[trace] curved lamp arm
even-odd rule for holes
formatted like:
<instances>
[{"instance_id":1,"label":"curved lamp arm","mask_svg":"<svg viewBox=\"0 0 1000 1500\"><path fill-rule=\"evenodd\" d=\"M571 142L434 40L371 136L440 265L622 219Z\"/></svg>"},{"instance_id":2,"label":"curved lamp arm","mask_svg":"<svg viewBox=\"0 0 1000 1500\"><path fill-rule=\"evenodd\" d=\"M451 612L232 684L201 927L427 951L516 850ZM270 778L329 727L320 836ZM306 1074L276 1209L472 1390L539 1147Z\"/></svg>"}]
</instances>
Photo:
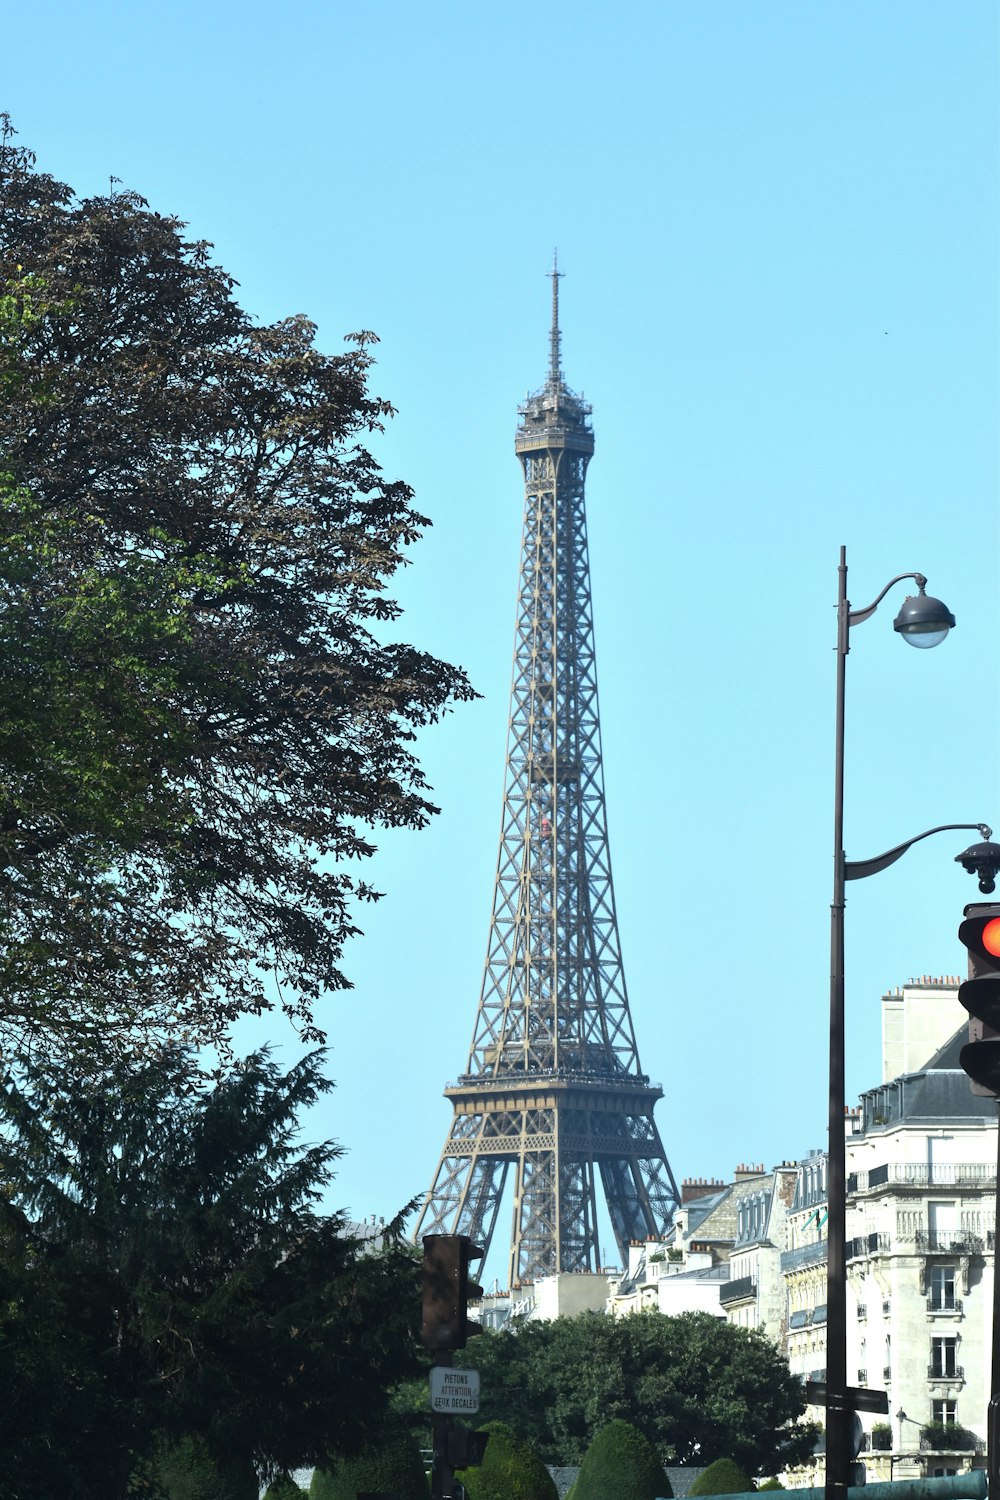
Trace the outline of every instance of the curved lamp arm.
<instances>
[{"instance_id":1,"label":"curved lamp arm","mask_svg":"<svg viewBox=\"0 0 1000 1500\"><path fill-rule=\"evenodd\" d=\"M863 622L871 616L892 587L897 583L910 578L917 583L919 589L924 589L928 581L921 573L904 573L895 577L889 581L871 605L859 610L849 610L848 617L848 625L852 626ZM959 826L979 826L977 825L954 825ZM940 830L930 830L935 832Z\"/></svg>"},{"instance_id":2,"label":"curved lamp arm","mask_svg":"<svg viewBox=\"0 0 1000 1500\"><path fill-rule=\"evenodd\" d=\"M856 861L845 861L844 872L845 880L865 878L886 869L897 861L916 843L932 835L942 831L967 830L977 830L986 841L990 840L992 831L986 824L961 824L959 825L941 825L921 833L880 855L866 860ZM873 611L879 601L871 607ZM900 575L904 577L918 575Z\"/></svg>"}]
</instances>

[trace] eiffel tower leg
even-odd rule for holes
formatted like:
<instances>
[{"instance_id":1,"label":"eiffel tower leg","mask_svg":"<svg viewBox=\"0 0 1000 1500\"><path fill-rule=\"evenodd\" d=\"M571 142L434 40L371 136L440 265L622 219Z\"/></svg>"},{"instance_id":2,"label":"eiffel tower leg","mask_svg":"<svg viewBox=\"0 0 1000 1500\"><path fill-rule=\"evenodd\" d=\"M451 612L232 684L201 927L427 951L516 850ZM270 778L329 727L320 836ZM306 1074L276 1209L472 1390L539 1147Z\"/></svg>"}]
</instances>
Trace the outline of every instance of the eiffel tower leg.
<instances>
[{"instance_id":1,"label":"eiffel tower leg","mask_svg":"<svg viewBox=\"0 0 1000 1500\"><path fill-rule=\"evenodd\" d=\"M483 1131L487 1120L471 1121L467 1115L456 1119L456 1127L444 1149L434 1181L422 1208L414 1237L418 1241L426 1234L467 1234L488 1252L507 1175L509 1163L483 1148ZM470 1143L467 1132L470 1124L479 1126Z\"/></svg>"},{"instance_id":2,"label":"eiffel tower leg","mask_svg":"<svg viewBox=\"0 0 1000 1500\"><path fill-rule=\"evenodd\" d=\"M554 1149L530 1151L519 1158L517 1180L519 1192L515 1204L510 1261L510 1285L525 1280L534 1280L563 1268L560 1261L560 1237L557 1157Z\"/></svg>"},{"instance_id":3,"label":"eiffel tower leg","mask_svg":"<svg viewBox=\"0 0 1000 1500\"><path fill-rule=\"evenodd\" d=\"M596 1271L600 1264L600 1255L595 1207L595 1180L593 1163L583 1158L575 1158L564 1162L561 1173L562 1183L561 1199L562 1213L561 1240L563 1270L579 1272Z\"/></svg>"},{"instance_id":4,"label":"eiffel tower leg","mask_svg":"<svg viewBox=\"0 0 1000 1500\"><path fill-rule=\"evenodd\" d=\"M518 1159L509 1268L510 1285L558 1271L583 1272L598 1270L601 1261L597 1222L596 1176L593 1163L583 1158L560 1160L555 1149L527 1151Z\"/></svg>"}]
</instances>

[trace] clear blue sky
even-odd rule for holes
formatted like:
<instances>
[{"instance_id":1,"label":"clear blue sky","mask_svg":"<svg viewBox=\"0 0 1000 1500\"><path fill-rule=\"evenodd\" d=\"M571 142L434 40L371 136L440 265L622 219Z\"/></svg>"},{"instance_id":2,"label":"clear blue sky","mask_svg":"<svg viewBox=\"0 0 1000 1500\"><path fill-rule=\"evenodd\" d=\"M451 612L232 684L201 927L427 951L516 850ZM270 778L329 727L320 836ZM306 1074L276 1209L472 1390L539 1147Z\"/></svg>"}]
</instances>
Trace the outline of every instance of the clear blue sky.
<instances>
[{"instance_id":1,"label":"clear blue sky","mask_svg":"<svg viewBox=\"0 0 1000 1500\"><path fill-rule=\"evenodd\" d=\"M824 1144L837 552L847 543L852 602L867 604L894 573L921 569L959 621L940 651L909 651L890 628L903 589L854 634L848 670L847 854L863 858L939 822L1000 821L998 431L998 27L995 0L651 3L284 3L37 4L0 65L3 104L44 168L86 193L104 190L112 174L211 241L257 317L308 312L328 349L361 326L381 335L375 385L400 411L378 450L387 471L409 480L434 523L401 583L405 637L467 666L483 698L425 737L422 754L443 811L427 833L385 838L369 875L387 894L346 959L356 988L326 1008L336 1092L309 1130L336 1135L348 1149L332 1199L359 1215L388 1215L428 1186L451 1116L440 1089L465 1066L485 952L500 816L522 485L512 445L518 400L545 377L550 254L560 247L566 378L593 402L597 445L588 493L605 764L616 888L630 994L643 1066L667 1091L657 1117L676 1176L729 1174L743 1160L776 1161ZM880 993L915 974L959 971L956 925L976 886L952 861L973 835L930 839L887 873L848 888L848 1095L878 1081Z\"/></svg>"}]
</instances>

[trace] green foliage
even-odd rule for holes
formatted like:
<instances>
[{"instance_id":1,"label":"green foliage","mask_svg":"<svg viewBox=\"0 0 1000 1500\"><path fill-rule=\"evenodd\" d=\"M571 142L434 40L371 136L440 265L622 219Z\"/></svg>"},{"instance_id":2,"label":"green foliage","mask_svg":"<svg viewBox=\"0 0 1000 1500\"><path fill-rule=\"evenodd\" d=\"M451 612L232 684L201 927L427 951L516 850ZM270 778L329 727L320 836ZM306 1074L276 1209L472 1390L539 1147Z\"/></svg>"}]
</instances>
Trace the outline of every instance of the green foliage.
<instances>
[{"instance_id":1,"label":"green foliage","mask_svg":"<svg viewBox=\"0 0 1000 1500\"><path fill-rule=\"evenodd\" d=\"M931 1422L922 1427L920 1437L922 1448L934 1451L975 1451L977 1440L974 1433L956 1424L940 1422Z\"/></svg>"},{"instance_id":2,"label":"green foliage","mask_svg":"<svg viewBox=\"0 0 1000 1500\"><path fill-rule=\"evenodd\" d=\"M264 1493L263 1500L304 1500L307 1492L302 1490L290 1476L282 1476L272 1482Z\"/></svg>"},{"instance_id":3,"label":"green foliage","mask_svg":"<svg viewBox=\"0 0 1000 1500\"><path fill-rule=\"evenodd\" d=\"M9 1469L37 1481L38 1491L78 1500L100 1493L123 1494L129 1476L145 1459L193 1433L211 1453L270 1475L360 1447L383 1421L390 1387L415 1372L420 1265L391 1227L379 1252L353 1238L344 1219L315 1210L339 1153L334 1145L298 1146L296 1118L328 1088L317 1053L283 1073L263 1054L254 1055L206 1092L191 1092L191 1057L175 1050L140 1067L122 1065L91 1081L46 1066L23 1067L21 1084L0 1090L0 1133L4 1135L6 1193L0 1197L0 1384L9 1393L0 1409L0 1443Z\"/></svg>"},{"instance_id":4,"label":"green foliage","mask_svg":"<svg viewBox=\"0 0 1000 1500\"><path fill-rule=\"evenodd\" d=\"M509 1426L499 1422L493 1422L480 1429L489 1432L489 1439L481 1465L463 1470L458 1476L465 1486L469 1500L557 1500L557 1489L546 1467L528 1445L523 1442Z\"/></svg>"},{"instance_id":5,"label":"green foliage","mask_svg":"<svg viewBox=\"0 0 1000 1500\"><path fill-rule=\"evenodd\" d=\"M799 1420L804 1412L803 1387L789 1372L787 1361L761 1331L740 1328L705 1313L688 1313L670 1317L652 1310L618 1319L591 1314L545 1322L528 1322L517 1330L484 1335L458 1359L482 1370L482 1418L506 1421L527 1440L546 1463L579 1464L594 1436L608 1421L618 1418L634 1423L668 1463L693 1464L731 1455L749 1474L772 1473L811 1456L816 1428Z\"/></svg>"},{"instance_id":6,"label":"green foliage","mask_svg":"<svg viewBox=\"0 0 1000 1500\"><path fill-rule=\"evenodd\" d=\"M74 1289L44 1257L36 1255L29 1239L0 1222L0 1386L4 1392L0 1410L0 1444L4 1453L3 1500L93 1500L94 1494L125 1495L133 1469L134 1417L129 1403L109 1380L81 1323L82 1310ZM0 1195L0 1213L6 1200Z\"/></svg>"},{"instance_id":7,"label":"green foliage","mask_svg":"<svg viewBox=\"0 0 1000 1500\"><path fill-rule=\"evenodd\" d=\"M760 1491L783 1491L785 1488L778 1479L772 1477L761 1483L755 1487Z\"/></svg>"},{"instance_id":8,"label":"green foliage","mask_svg":"<svg viewBox=\"0 0 1000 1500\"><path fill-rule=\"evenodd\" d=\"M716 1460L707 1466L694 1482L689 1491L689 1496L709 1496L744 1493L753 1490L754 1486L752 1480L733 1460L724 1457Z\"/></svg>"},{"instance_id":9,"label":"green foliage","mask_svg":"<svg viewBox=\"0 0 1000 1500\"><path fill-rule=\"evenodd\" d=\"M82 200L36 168L0 116L0 975L3 1055L145 1054L165 1041L225 1047L231 1020L272 1006L274 992L307 1041L322 1039L313 1005L348 982L339 965L345 940L357 930L357 904L378 894L351 870L374 846L360 829L423 826L435 810L413 751L414 732L472 693L461 672L394 638L398 609L386 588L425 524L405 484L385 479L364 444L392 412L368 387L371 335L352 336L345 352L327 356L314 347L314 326L301 315L258 328L233 298L234 282L176 220L152 212L134 192Z\"/></svg>"},{"instance_id":10,"label":"green foliage","mask_svg":"<svg viewBox=\"0 0 1000 1500\"><path fill-rule=\"evenodd\" d=\"M309 1491L310 1500L354 1500L358 1492L379 1492L391 1494L398 1500L427 1500L428 1489L421 1453L413 1440L406 1432L389 1430L381 1434L357 1458L341 1460L333 1469L317 1468L314 1472Z\"/></svg>"},{"instance_id":11,"label":"green foliage","mask_svg":"<svg viewBox=\"0 0 1000 1500\"><path fill-rule=\"evenodd\" d=\"M156 1465L156 1476L168 1500L257 1500L259 1487L253 1466L245 1461L224 1460L211 1453L203 1439L189 1436L161 1454Z\"/></svg>"},{"instance_id":12,"label":"green foliage","mask_svg":"<svg viewBox=\"0 0 1000 1500\"><path fill-rule=\"evenodd\" d=\"M604 1426L596 1435L585 1454L573 1491L574 1500L654 1500L657 1496L672 1497L669 1480L655 1451L642 1432L625 1420L615 1419Z\"/></svg>"},{"instance_id":13,"label":"green foliage","mask_svg":"<svg viewBox=\"0 0 1000 1500\"><path fill-rule=\"evenodd\" d=\"M870 1434L872 1449L876 1451L888 1451L892 1448L893 1435L892 1428L889 1423L878 1422L873 1424Z\"/></svg>"}]
</instances>

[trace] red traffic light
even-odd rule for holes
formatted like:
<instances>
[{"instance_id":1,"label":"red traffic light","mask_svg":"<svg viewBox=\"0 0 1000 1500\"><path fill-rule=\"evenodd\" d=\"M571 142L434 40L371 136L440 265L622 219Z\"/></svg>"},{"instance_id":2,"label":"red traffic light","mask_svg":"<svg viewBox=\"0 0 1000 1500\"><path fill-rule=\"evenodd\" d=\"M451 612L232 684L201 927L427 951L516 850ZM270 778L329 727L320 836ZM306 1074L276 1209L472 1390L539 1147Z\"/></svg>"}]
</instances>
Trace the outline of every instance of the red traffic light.
<instances>
[{"instance_id":1,"label":"red traffic light","mask_svg":"<svg viewBox=\"0 0 1000 1500\"><path fill-rule=\"evenodd\" d=\"M958 934L969 955L969 978L959 987L958 998L970 1015L969 1040L960 1052L960 1064L970 1077L974 1094L1000 1096L1000 904L971 904L965 908L965 920L961 923Z\"/></svg>"},{"instance_id":2,"label":"red traffic light","mask_svg":"<svg viewBox=\"0 0 1000 1500\"><path fill-rule=\"evenodd\" d=\"M970 978L980 973L997 969L1000 965L1000 906L993 904L972 905L965 908L966 919L960 924L958 937L969 952L970 964Z\"/></svg>"}]
</instances>

